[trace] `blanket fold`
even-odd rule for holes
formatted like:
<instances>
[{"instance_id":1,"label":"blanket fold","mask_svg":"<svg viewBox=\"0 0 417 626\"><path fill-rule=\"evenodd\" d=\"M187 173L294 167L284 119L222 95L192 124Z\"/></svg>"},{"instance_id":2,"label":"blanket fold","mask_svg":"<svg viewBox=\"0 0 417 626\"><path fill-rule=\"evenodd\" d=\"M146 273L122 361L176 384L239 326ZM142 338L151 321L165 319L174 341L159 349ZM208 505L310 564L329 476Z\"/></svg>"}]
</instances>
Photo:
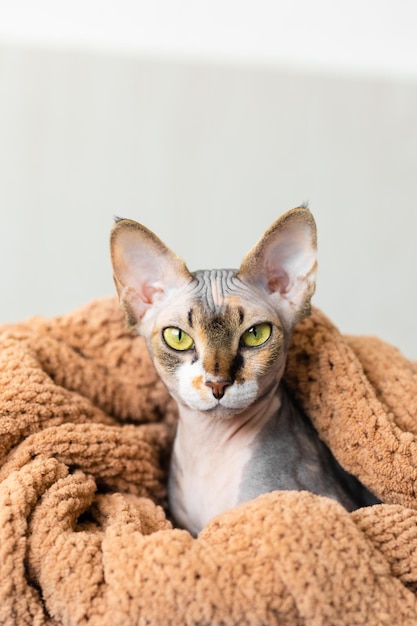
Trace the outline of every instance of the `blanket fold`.
<instances>
[{"instance_id":1,"label":"blanket fold","mask_svg":"<svg viewBox=\"0 0 417 626\"><path fill-rule=\"evenodd\" d=\"M57 319L36 318L0 327L0 624L45 626L112 625L285 625L292 626L413 625L417 624L417 365L404 358L396 349L375 338L344 336L317 310L295 328L284 381L293 396L311 418L319 434L344 468L354 474L385 503L348 513L336 502L304 492L272 492L218 516L194 539L186 531L172 527L166 505L167 470L176 421L176 408L154 370L142 339L126 329L115 297L96 301Z\"/></svg>"}]
</instances>

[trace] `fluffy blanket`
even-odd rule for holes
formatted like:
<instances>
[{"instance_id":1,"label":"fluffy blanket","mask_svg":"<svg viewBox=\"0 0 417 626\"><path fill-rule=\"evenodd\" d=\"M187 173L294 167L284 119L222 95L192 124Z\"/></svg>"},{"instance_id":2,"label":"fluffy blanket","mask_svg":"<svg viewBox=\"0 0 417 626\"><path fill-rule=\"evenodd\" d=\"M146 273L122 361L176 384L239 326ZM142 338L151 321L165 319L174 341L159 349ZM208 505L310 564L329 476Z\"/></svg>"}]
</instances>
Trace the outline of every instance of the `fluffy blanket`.
<instances>
[{"instance_id":1,"label":"fluffy blanket","mask_svg":"<svg viewBox=\"0 0 417 626\"><path fill-rule=\"evenodd\" d=\"M74 625L249 625L372 626L417 624L417 367L378 339L345 337L317 310L296 328L288 361L286 383L340 463L380 497L385 504L348 513L336 502L304 492L271 492L225 513L211 522L195 540L185 530L173 529L166 513L167 467L175 424L175 408L154 371L141 338L126 330L115 298L94 302L66 316L49 320L38 318L0 328L0 624L13 626Z\"/></svg>"}]
</instances>

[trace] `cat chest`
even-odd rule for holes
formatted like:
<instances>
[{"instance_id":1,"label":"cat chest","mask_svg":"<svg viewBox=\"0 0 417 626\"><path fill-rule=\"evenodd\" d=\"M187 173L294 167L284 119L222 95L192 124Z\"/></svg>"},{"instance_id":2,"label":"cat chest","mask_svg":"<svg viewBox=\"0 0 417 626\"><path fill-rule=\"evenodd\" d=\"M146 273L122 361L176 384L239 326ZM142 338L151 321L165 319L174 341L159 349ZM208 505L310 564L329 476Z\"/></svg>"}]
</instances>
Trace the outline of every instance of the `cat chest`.
<instances>
[{"instance_id":1,"label":"cat chest","mask_svg":"<svg viewBox=\"0 0 417 626\"><path fill-rule=\"evenodd\" d=\"M189 529L192 534L196 535L212 518L226 510L234 507L239 503L243 476L252 454L251 447L247 441L245 446L223 446L213 451L204 451L199 448L184 454L180 444L174 445L174 449L170 472L169 491L170 508L177 523L181 526Z\"/></svg>"}]
</instances>

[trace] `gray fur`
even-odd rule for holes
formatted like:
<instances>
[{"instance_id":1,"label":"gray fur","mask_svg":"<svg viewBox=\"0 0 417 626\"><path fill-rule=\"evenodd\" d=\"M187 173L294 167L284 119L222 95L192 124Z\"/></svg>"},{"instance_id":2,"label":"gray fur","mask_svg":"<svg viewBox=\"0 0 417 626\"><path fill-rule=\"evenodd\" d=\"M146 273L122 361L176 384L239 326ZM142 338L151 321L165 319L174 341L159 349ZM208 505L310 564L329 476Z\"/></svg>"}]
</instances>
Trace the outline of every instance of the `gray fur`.
<instances>
[{"instance_id":1,"label":"gray fur","mask_svg":"<svg viewBox=\"0 0 417 626\"><path fill-rule=\"evenodd\" d=\"M263 493L279 490L306 490L315 494L329 497L338 501L349 511L360 507L375 504L379 501L353 476L346 472L337 462L325 444L320 440L316 431L310 421L293 403L283 388L281 409L274 415L257 436L253 444L253 454L244 468L239 491L239 501L244 502L252 499Z\"/></svg>"}]
</instances>

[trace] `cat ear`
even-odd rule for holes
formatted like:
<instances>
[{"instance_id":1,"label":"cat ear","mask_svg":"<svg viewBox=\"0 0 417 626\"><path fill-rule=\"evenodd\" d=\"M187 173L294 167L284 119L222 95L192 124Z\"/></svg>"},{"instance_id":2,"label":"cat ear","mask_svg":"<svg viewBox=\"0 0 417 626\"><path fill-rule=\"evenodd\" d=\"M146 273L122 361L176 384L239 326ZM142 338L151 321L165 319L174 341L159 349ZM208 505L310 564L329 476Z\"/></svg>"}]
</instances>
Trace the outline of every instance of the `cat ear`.
<instances>
[{"instance_id":1,"label":"cat ear","mask_svg":"<svg viewBox=\"0 0 417 626\"><path fill-rule=\"evenodd\" d=\"M315 220L309 210L304 207L299 207L286 213L272 225L254 247L246 254L238 273L239 277L264 290L276 301L286 323L291 327L310 313L310 301L315 289L315 280L317 265L317 241Z\"/></svg>"},{"instance_id":2,"label":"cat ear","mask_svg":"<svg viewBox=\"0 0 417 626\"><path fill-rule=\"evenodd\" d=\"M156 235L140 224L132 220L120 219L115 224L112 230L110 243L115 285L117 289L121 305L125 311L127 319L130 325L136 325L143 317L156 303L165 299L173 291L191 280L191 276L183 260L178 257L162 243Z\"/></svg>"}]
</instances>

